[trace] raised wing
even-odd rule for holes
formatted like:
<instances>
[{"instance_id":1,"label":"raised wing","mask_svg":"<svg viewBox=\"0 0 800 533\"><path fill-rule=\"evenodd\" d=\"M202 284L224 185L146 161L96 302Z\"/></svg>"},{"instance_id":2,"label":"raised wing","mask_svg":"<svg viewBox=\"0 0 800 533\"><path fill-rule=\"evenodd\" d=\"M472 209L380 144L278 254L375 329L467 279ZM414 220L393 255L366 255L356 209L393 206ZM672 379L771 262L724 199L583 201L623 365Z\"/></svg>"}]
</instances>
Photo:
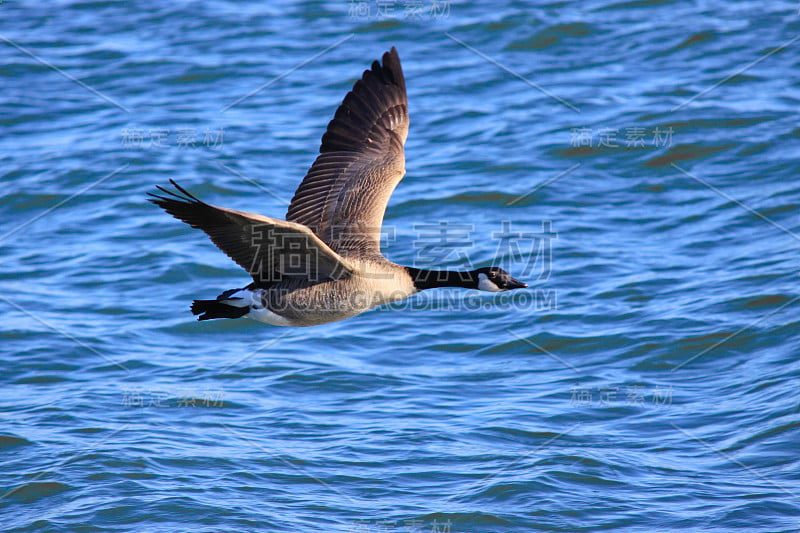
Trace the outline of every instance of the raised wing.
<instances>
[{"instance_id":1,"label":"raised wing","mask_svg":"<svg viewBox=\"0 0 800 533\"><path fill-rule=\"evenodd\" d=\"M249 273L257 284L266 286L287 276L317 282L345 277L353 272L353 266L313 234L310 229L300 224L278 220L263 216L210 205L196 198L172 180L170 180L178 192L158 187L166 196L151 194L150 201L160 206L171 215L204 232L210 237L213 243Z\"/></svg>"},{"instance_id":2,"label":"raised wing","mask_svg":"<svg viewBox=\"0 0 800 533\"><path fill-rule=\"evenodd\" d=\"M404 143L408 132L408 109L405 83L398 54L394 47L383 55L381 64L375 61L344 99L322 138L320 153L297 190L288 209L287 220L305 225L334 250L343 256L379 254L381 227L386 206L394 189L405 173Z\"/></svg>"}]
</instances>

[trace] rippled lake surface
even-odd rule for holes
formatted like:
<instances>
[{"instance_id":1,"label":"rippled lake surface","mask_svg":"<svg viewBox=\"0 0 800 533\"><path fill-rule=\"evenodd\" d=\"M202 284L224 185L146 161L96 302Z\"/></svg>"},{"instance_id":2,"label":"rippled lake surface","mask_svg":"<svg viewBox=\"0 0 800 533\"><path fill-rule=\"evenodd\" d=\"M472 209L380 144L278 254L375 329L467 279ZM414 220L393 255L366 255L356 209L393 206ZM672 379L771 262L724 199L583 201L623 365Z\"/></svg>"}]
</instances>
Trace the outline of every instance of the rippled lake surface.
<instances>
[{"instance_id":1,"label":"rippled lake surface","mask_svg":"<svg viewBox=\"0 0 800 533\"><path fill-rule=\"evenodd\" d=\"M797 531L800 527L798 279L800 144L798 66L800 27L797 2L612 1L467 3L463 2L144 2L0 2L0 258L0 386L2 468L0 522L3 531L200 531L453 532L570 531ZM446 289L337 323L306 329L281 329L247 320L196 322L187 305L247 283L247 276L204 237L146 202L146 193L172 178L211 203L281 218L339 101L362 71L392 45L398 48L407 77L411 118L406 175L387 209L385 254L394 262L459 269L498 264L530 283L531 289L500 295Z\"/></svg>"}]
</instances>

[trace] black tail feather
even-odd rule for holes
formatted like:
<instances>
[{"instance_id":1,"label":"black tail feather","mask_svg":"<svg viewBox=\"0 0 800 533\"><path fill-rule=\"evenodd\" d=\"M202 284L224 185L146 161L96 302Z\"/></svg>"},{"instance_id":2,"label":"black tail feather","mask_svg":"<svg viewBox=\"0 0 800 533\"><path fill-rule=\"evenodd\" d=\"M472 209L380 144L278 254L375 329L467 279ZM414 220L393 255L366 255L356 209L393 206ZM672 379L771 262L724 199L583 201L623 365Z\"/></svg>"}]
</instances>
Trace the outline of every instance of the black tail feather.
<instances>
[{"instance_id":1,"label":"black tail feather","mask_svg":"<svg viewBox=\"0 0 800 533\"><path fill-rule=\"evenodd\" d=\"M221 318L228 318L232 319L239 318L245 315L250 311L249 307L236 307L225 304L215 300L194 300L191 306L191 310L194 315L202 315L198 317L199 321Z\"/></svg>"}]
</instances>

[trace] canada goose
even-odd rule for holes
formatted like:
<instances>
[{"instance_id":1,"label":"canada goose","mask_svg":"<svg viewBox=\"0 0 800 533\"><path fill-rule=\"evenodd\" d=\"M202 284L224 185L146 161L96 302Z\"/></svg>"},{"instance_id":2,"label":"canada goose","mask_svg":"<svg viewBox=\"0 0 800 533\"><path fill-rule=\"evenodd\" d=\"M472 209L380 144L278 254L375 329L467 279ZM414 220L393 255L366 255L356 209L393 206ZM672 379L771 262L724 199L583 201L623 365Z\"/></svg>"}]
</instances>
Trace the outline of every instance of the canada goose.
<instances>
[{"instance_id":1,"label":"canada goose","mask_svg":"<svg viewBox=\"0 0 800 533\"><path fill-rule=\"evenodd\" d=\"M428 270L401 266L386 259L380 252L380 230L389 197L405 172L404 145L409 126L406 88L398 53L394 47L382 57L383 65L375 61L344 99L322 138L320 153L292 198L285 221L206 204L170 180L177 191L157 187L165 196L151 193L151 201L192 227L203 230L218 247L251 275L254 281L244 288L225 291L214 300L195 300L190 308L199 320L247 317L273 325L288 326L311 326L349 318L376 306L406 298L422 290L440 287L460 287L496 292L528 287L500 268L486 267L464 272Z\"/></svg>"}]
</instances>

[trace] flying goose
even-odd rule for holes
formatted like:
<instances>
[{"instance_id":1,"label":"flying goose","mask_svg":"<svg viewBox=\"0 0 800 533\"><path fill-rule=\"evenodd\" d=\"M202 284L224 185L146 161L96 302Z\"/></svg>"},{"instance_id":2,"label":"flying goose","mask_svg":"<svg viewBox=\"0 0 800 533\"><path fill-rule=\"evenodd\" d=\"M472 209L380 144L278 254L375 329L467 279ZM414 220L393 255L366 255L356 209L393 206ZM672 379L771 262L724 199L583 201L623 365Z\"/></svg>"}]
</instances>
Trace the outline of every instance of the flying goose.
<instances>
[{"instance_id":1,"label":"flying goose","mask_svg":"<svg viewBox=\"0 0 800 533\"><path fill-rule=\"evenodd\" d=\"M500 268L486 267L470 271L436 271L398 265L386 259L380 252L381 224L390 195L405 173L404 145L409 125L406 89L398 53L394 47L383 55L381 64L375 61L344 99L322 138L320 152L292 199L285 221L204 203L170 179L175 190L157 186L163 195L151 193L150 200L178 219L206 233L213 243L250 274L254 281L243 288L225 291L213 300L194 300L190 310L202 320L247 317L269 324L283 326L310 326L346 319L379 305L403 299L423 290L440 287L460 287L496 292L528 287Z\"/></svg>"}]
</instances>

